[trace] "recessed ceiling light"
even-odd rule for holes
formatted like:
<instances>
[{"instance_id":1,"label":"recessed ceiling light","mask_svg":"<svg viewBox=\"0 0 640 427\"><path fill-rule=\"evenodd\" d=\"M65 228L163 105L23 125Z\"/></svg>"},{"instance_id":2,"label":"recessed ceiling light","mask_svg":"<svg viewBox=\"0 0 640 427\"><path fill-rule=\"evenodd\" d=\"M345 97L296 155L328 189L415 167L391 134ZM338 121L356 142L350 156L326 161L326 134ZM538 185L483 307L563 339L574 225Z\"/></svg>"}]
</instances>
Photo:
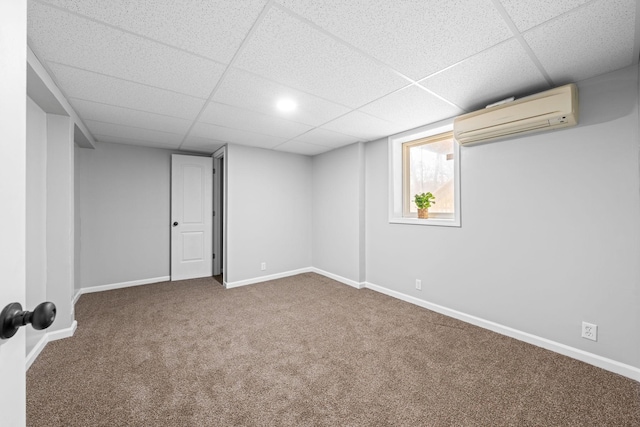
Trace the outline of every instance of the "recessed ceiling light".
<instances>
[{"instance_id":1,"label":"recessed ceiling light","mask_svg":"<svg viewBox=\"0 0 640 427\"><path fill-rule=\"evenodd\" d=\"M297 105L295 101L291 99L287 98L278 101L276 105L278 109L279 110L283 112L290 112L296 109Z\"/></svg>"}]
</instances>

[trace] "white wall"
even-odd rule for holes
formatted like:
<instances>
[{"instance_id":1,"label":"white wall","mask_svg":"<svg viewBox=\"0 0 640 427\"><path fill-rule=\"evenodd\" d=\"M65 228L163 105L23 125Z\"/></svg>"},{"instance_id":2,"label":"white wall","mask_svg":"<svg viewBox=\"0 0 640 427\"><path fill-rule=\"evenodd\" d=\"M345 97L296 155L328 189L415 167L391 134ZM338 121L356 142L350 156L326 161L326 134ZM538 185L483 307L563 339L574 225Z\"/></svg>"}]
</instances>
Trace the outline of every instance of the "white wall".
<instances>
[{"instance_id":1,"label":"white wall","mask_svg":"<svg viewBox=\"0 0 640 427\"><path fill-rule=\"evenodd\" d=\"M46 113L31 99L27 97L26 160L27 171L26 178L26 309L32 310L47 298L46 285L47 267L46 238L46 179L47 145ZM28 327L26 331L26 353L28 354L45 332Z\"/></svg>"},{"instance_id":2,"label":"white wall","mask_svg":"<svg viewBox=\"0 0 640 427\"><path fill-rule=\"evenodd\" d=\"M579 82L580 124L574 128L471 147L463 147L461 155L462 228L399 225L388 223L388 152L386 139L366 144L366 277L370 283L636 367L640 367L640 207L638 91L638 68L631 68ZM580 338L582 320L599 325L597 343ZM415 279L422 279L422 292L415 289Z\"/></svg>"},{"instance_id":3,"label":"white wall","mask_svg":"<svg viewBox=\"0 0 640 427\"><path fill-rule=\"evenodd\" d=\"M168 150L101 143L93 150L80 148L80 168L81 270L82 288L170 276L170 172L172 151Z\"/></svg>"},{"instance_id":4,"label":"white wall","mask_svg":"<svg viewBox=\"0 0 640 427\"><path fill-rule=\"evenodd\" d=\"M359 283L364 282L364 217L360 205L364 206L364 188L363 184L364 162L364 144L357 143L313 157L313 184L312 188L313 206L313 227L312 260L313 267Z\"/></svg>"},{"instance_id":5,"label":"white wall","mask_svg":"<svg viewBox=\"0 0 640 427\"><path fill-rule=\"evenodd\" d=\"M80 148L76 144L74 147L74 294L80 289L82 284L81 271L81 227L80 194Z\"/></svg>"},{"instance_id":6,"label":"white wall","mask_svg":"<svg viewBox=\"0 0 640 427\"><path fill-rule=\"evenodd\" d=\"M312 193L312 174L311 157L235 145L229 145L227 149L226 161L227 179L227 260L224 280L231 286L244 280L287 272L311 266ZM261 271L260 266L262 262L267 262L267 270Z\"/></svg>"},{"instance_id":7,"label":"white wall","mask_svg":"<svg viewBox=\"0 0 640 427\"><path fill-rule=\"evenodd\" d=\"M69 116L47 114L46 127L47 131L46 142L47 146L46 157L46 232L47 300L53 302L57 309L55 323L46 331L50 332L70 328L74 320L72 301L74 292L74 215L74 125Z\"/></svg>"}]
</instances>

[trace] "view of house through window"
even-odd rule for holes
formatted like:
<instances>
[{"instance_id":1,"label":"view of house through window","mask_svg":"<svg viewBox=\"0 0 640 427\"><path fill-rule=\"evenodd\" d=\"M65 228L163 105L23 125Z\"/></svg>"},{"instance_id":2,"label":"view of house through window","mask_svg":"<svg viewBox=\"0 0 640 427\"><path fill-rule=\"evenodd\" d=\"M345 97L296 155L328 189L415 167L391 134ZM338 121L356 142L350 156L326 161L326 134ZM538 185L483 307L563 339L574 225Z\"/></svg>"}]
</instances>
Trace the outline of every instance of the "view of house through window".
<instances>
[{"instance_id":1,"label":"view of house through window","mask_svg":"<svg viewBox=\"0 0 640 427\"><path fill-rule=\"evenodd\" d=\"M414 195L424 193L431 192L435 198L435 202L429 209L429 217L447 219L455 218L455 171L454 140L452 132L447 132L412 141L402 143L403 171L403 217L417 217L417 208L414 202Z\"/></svg>"}]
</instances>

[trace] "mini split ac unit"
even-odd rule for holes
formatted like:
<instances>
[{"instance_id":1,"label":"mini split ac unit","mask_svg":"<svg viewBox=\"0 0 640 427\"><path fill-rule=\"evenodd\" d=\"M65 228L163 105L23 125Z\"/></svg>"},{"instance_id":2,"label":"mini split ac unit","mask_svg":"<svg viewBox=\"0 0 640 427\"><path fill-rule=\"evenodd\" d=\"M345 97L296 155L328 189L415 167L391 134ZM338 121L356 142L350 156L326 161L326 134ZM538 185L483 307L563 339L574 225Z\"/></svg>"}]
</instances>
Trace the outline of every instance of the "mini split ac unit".
<instances>
[{"instance_id":1,"label":"mini split ac unit","mask_svg":"<svg viewBox=\"0 0 640 427\"><path fill-rule=\"evenodd\" d=\"M489 141L504 137L549 130L576 125L578 121L578 99L577 88L574 83L563 86L513 101L463 115L454 119L454 137L462 145Z\"/></svg>"}]
</instances>

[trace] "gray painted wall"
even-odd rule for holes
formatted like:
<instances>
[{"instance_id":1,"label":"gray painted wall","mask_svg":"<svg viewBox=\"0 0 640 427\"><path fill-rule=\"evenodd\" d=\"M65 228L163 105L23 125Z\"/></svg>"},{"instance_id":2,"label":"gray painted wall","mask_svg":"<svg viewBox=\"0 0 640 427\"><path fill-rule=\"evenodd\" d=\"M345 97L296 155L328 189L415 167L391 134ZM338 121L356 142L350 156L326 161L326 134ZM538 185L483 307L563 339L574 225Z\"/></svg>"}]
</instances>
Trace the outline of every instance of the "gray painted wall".
<instances>
[{"instance_id":1,"label":"gray painted wall","mask_svg":"<svg viewBox=\"0 0 640 427\"><path fill-rule=\"evenodd\" d=\"M74 147L74 294L80 289L82 284L81 271L81 228L80 195L80 152L81 148L76 145Z\"/></svg>"},{"instance_id":2,"label":"gray painted wall","mask_svg":"<svg viewBox=\"0 0 640 427\"><path fill-rule=\"evenodd\" d=\"M313 184L312 188L313 206L313 221L312 266L357 282L364 281L364 245L361 227L364 223L360 208L364 203L363 171L364 167L363 158L364 144L354 144L313 157Z\"/></svg>"},{"instance_id":3,"label":"gray painted wall","mask_svg":"<svg viewBox=\"0 0 640 427\"><path fill-rule=\"evenodd\" d=\"M74 319L72 302L74 291L74 151L74 125L70 118L66 116L47 114L46 159L46 214L47 300L53 302L57 307L56 320L47 332L70 328Z\"/></svg>"},{"instance_id":4,"label":"gray painted wall","mask_svg":"<svg viewBox=\"0 0 640 427\"><path fill-rule=\"evenodd\" d=\"M47 144L46 113L31 99L27 97L26 158L26 309L31 310L47 299L46 286L47 257L46 250L46 176ZM46 331L37 331L30 327L26 331L26 349L27 355Z\"/></svg>"},{"instance_id":5,"label":"gray painted wall","mask_svg":"<svg viewBox=\"0 0 640 427\"><path fill-rule=\"evenodd\" d=\"M366 144L366 271L367 281L399 292L634 366L640 366L640 222L638 84L638 67L631 68L579 82L581 123L574 128L471 147L463 147L461 155L462 228L399 225L388 223L388 152L386 139ZM599 325L597 343L580 338L582 320ZM422 279L422 292L415 289L415 279Z\"/></svg>"},{"instance_id":6,"label":"gray painted wall","mask_svg":"<svg viewBox=\"0 0 640 427\"><path fill-rule=\"evenodd\" d=\"M98 143L95 150L80 149L80 166L81 274L82 288L169 276L170 244L169 224L170 218L170 162L172 151L115 144Z\"/></svg>"},{"instance_id":7,"label":"gray painted wall","mask_svg":"<svg viewBox=\"0 0 640 427\"><path fill-rule=\"evenodd\" d=\"M227 148L226 166L227 174L227 256L225 281L229 283L290 271L311 266L312 228L312 171L311 158L304 156L230 144ZM267 262L267 270L260 271L261 262Z\"/></svg>"}]
</instances>

